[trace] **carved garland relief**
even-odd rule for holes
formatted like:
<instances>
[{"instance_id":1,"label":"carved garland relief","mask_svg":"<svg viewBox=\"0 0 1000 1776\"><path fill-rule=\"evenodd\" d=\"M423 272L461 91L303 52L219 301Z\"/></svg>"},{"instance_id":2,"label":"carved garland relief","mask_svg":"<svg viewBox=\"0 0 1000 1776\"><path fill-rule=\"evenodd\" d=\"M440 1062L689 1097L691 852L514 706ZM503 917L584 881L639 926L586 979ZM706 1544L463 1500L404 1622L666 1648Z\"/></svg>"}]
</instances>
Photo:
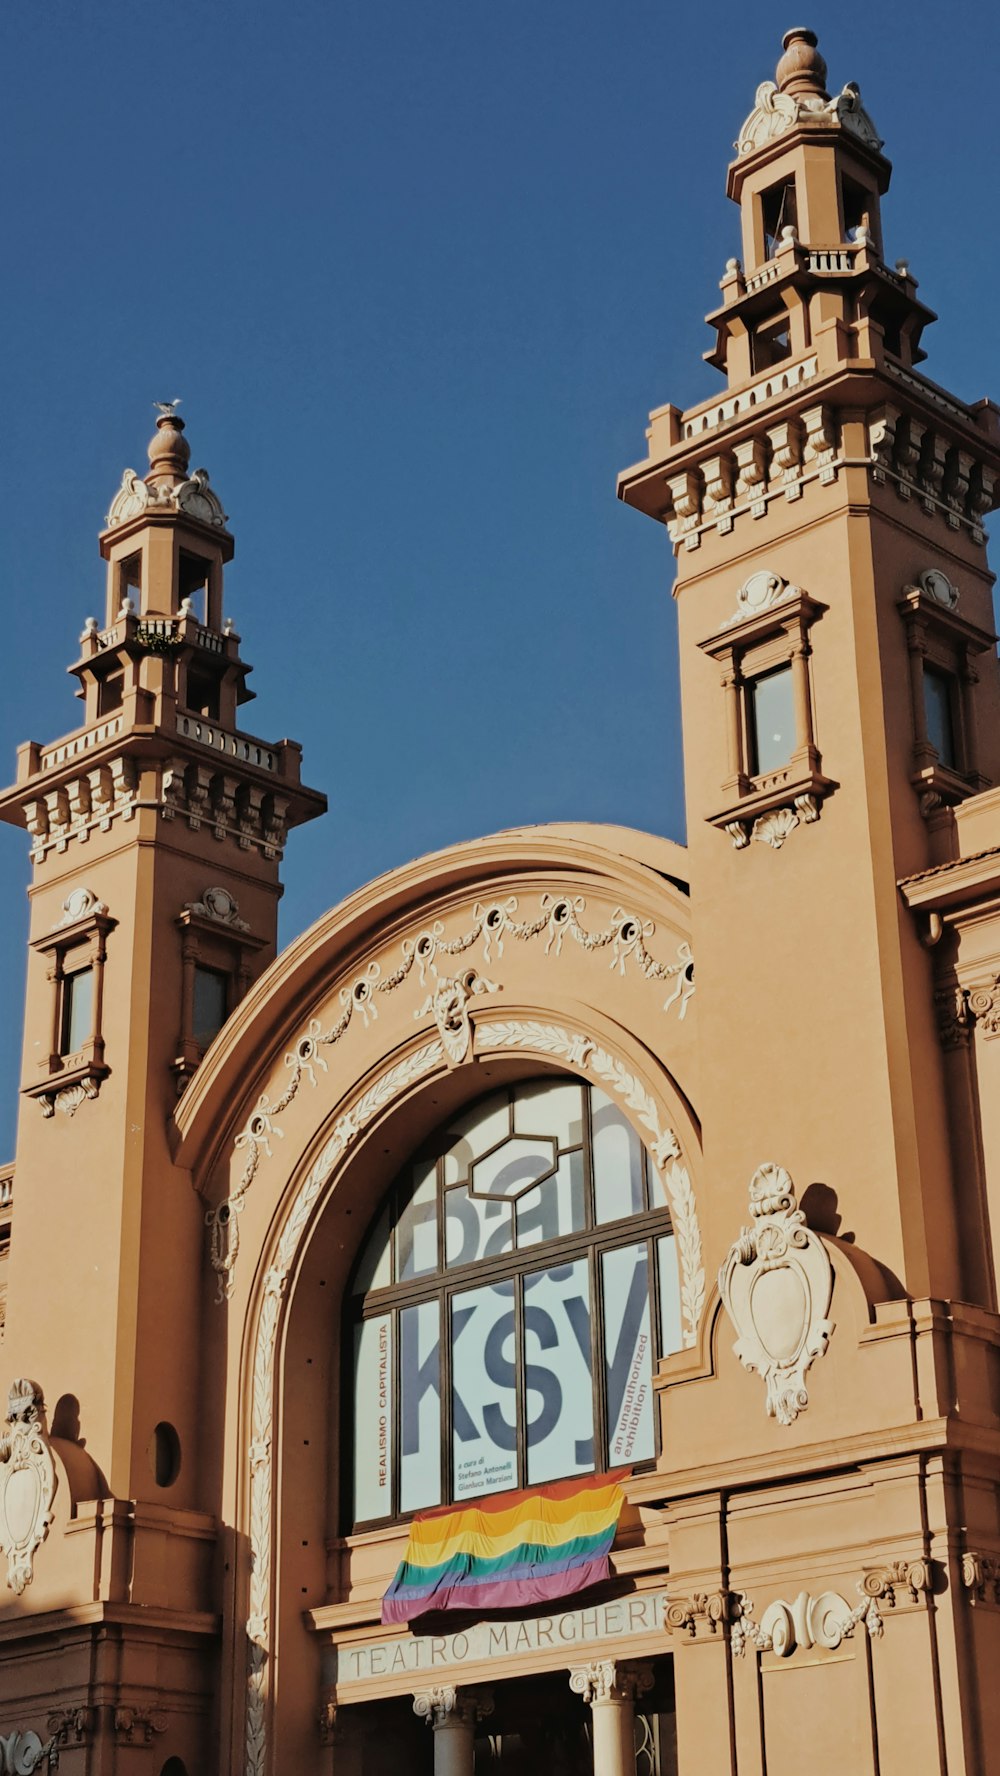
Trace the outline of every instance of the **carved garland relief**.
<instances>
[{"instance_id":1,"label":"carved garland relief","mask_svg":"<svg viewBox=\"0 0 1000 1776\"><path fill-rule=\"evenodd\" d=\"M746 1369L758 1372L766 1383L766 1411L784 1425L790 1425L809 1404L805 1376L815 1357L824 1355L835 1325L827 1318L833 1291L833 1269L823 1239L807 1227L789 1174L780 1166L765 1163L754 1174L750 1184L751 1227L742 1229L718 1275L722 1301L738 1336L733 1350Z\"/></svg>"},{"instance_id":2,"label":"carved garland relief","mask_svg":"<svg viewBox=\"0 0 1000 1776\"><path fill-rule=\"evenodd\" d=\"M387 1070L334 1125L325 1145L293 1199L271 1263L265 1273L254 1346L249 1457L249 1529L250 1565L245 1768L248 1776L263 1776L267 1759L267 1673L270 1639L271 1535L273 1489L272 1448L274 1365L283 1296L302 1236L319 1196L343 1155L367 1127L397 1096L448 1063L444 1039L436 1037ZM621 1060L578 1031L539 1020L509 1020L478 1024L473 1033L475 1054L521 1049L558 1059L591 1075L622 1100L644 1131L670 1204L679 1253L685 1345L693 1344L706 1299L700 1230L692 1185L674 1131L662 1127L654 1100Z\"/></svg>"},{"instance_id":3,"label":"carved garland relief","mask_svg":"<svg viewBox=\"0 0 1000 1776\"><path fill-rule=\"evenodd\" d=\"M218 1303L232 1295L239 1244L238 1217L263 1158L272 1158L272 1140L284 1138L277 1118L294 1102L304 1079L314 1088L329 1065L322 1051L341 1042L356 1014L367 1028L378 1016L379 997L397 991L414 971L428 995L414 1017L434 1016L449 1066L460 1065L470 1054L469 1000L501 990L498 985L472 968L455 975L446 967L439 971L438 960L464 955L481 943L484 964L503 955L505 937L523 943L545 938L543 954L559 955L567 938L588 952L610 951L610 968L623 977L631 962L646 980L672 983L662 1009L675 1009L682 1020L694 991L693 957L688 942L680 942L675 962L658 961L646 947L656 928L652 920L616 907L605 927L589 931L581 919L586 907L585 897L542 893L535 917L518 918L519 903L515 895L487 905L476 901L469 929L449 938L440 919L402 942L399 960L387 970L374 958L351 983L339 989L340 1016L326 1030L315 1016L284 1057L289 1080L277 1097L262 1093L233 1146L247 1156L238 1182L224 1202L206 1212L211 1263L218 1276Z\"/></svg>"}]
</instances>

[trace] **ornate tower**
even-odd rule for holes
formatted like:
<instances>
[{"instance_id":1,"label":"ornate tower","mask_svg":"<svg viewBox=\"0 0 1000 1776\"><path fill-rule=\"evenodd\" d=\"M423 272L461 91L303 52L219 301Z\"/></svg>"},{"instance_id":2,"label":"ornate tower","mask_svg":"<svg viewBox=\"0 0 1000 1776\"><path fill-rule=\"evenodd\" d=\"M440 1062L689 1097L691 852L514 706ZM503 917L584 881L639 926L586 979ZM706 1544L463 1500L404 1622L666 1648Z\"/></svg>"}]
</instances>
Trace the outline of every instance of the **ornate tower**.
<instances>
[{"instance_id":1,"label":"ornate tower","mask_svg":"<svg viewBox=\"0 0 1000 1776\"><path fill-rule=\"evenodd\" d=\"M21 747L16 784L0 796L0 817L29 830L33 870L21 1112L17 1149L17 1242L10 1266L7 1364L10 1372L39 1377L58 1433L73 1421L76 1399L87 1402L74 1428L114 1500L155 1500L171 1511L200 1505L198 1324L204 1233L202 1207L189 1183L171 1164L169 1123L177 1098L214 1035L275 953L280 861L287 831L324 811L325 798L301 785L299 745L261 740L237 726L237 708L251 696L238 636L224 617L223 576L235 545L205 470L189 471L190 448L174 404L160 411L145 480L127 470L99 542L108 574L104 619L88 619L73 666L83 706L80 727L50 744ZM73 1279L74 1313L37 1312L39 1276Z\"/></svg>"},{"instance_id":2,"label":"ornate tower","mask_svg":"<svg viewBox=\"0 0 1000 1776\"><path fill-rule=\"evenodd\" d=\"M726 189L741 211L742 257L727 261L707 360L726 374L725 392L684 412L668 404L651 414L648 459L621 474L619 497L667 526L676 554L690 857L703 1076L701 1111L715 1209L733 1225L753 1169L767 1157L836 1192L830 1230L849 1229L913 1293L996 1304L997 1288L977 1182L952 1168L941 1057L934 1029L931 959L897 882L955 854L955 806L1000 778L1000 694L982 519L993 504L1000 445L997 408L952 397L919 372L922 331L933 318L905 261L886 263L881 208L891 169L854 84L831 98L813 32L788 32L775 82L764 82L740 134Z\"/></svg>"}]
</instances>

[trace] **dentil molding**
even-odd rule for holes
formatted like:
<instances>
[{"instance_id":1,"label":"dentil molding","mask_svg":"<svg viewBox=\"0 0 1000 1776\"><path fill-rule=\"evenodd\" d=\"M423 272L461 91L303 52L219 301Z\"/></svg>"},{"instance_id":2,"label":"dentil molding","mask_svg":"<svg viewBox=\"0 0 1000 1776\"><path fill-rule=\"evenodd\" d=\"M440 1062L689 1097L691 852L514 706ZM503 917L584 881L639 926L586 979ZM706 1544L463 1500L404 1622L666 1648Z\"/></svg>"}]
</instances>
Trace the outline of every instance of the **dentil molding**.
<instances>
[{"instance_id":1,"label":"dentil molding","mask_svg":"<svg viewBox=\"0 0 1000 1776\"><path fill-rule=\"evenodd\" d=\"M795 1189L788 1172L771 1163L760 1166L751 1179L749 1192L752 1221L733 1244L718 1277L723 1305L738 1335L733 1350L745 1368L759 1373L766 1383L766 1411L780 1423L789 1426L809 1404L805 1376L814 1359L824 1354L835 1326L827 1317L832 1299L833 1269L823 1240L806 1226L804 1212L797 1206Z\"/></svg>"}]
</instances>

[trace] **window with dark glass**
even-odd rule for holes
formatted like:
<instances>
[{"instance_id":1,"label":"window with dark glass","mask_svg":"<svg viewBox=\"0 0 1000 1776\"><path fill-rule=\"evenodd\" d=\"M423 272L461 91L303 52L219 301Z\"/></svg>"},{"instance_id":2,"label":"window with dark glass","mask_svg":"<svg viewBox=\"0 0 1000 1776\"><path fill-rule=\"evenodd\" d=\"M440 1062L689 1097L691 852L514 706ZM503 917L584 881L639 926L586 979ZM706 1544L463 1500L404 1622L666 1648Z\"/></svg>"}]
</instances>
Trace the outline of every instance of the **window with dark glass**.
<instances>
[{"instance_id":1,"label":"window with dark glass","mask_svg":"<svg viewBox=\"0 0 1000 1776\"><path fill-rule=\"evenodd\" d=\"M955 736L954 706L955 702L955 684L951 673L925 663L923 677L927 738L937 753L940 764L953 769L959 768Z\"/></svg>"},{"instance_id":2,"label":"window with dark glass","mask_svg":"<svg viewBox=\"0 0 1000 1776\"><path fill-rule=\"evenodd\" d=\"M792 667L790 663L751 680L748 686L748 736L751 775L763 775L787 763L796 746L796 738Z\"/></svg>"},{"instance_id":3,"label":"window with dark glass","mask_svg":"<svg viewBox=\"0 0 1000 1776\"><path fill-rule=\"evenodd\" d=\"M787 309L782 309L779 313L759 322L751 333L751 367L754 374L768 369L790 357L791 353L790 321Z\"/></svg>"},{"instance_id":4,"label":"window with dark glass","mask_svg":"<svg viewBox=\"0 0 1000 1776\"><path fill-rule=\"evenodd\" d=\"M775 185L763 192L761 198L761 210L766 258L771 258L781 238L783 229L788 226L797 227L797 206L795 180L791 178Z\"/></svg>"},{"instance_id":5,"label":"window with dark glass","mask_svg":"<svg viewBox=\"0 0 1000 1776\"><path fill-rule=\"evenodd\" d=\"M195 1041L201 1048L206 1048L222 1026L227 1017L229 980L225 972L196 964L194 971L193 1017L193 1033Z\"/></svg>"},{"instance_id":6,"label":"window with dark glass","mask_svg":"<svg viewBox=\"0 0 1000 1776\"><path fill-rule=\"evenodd\" d=\"M495 1093L448 1127L436 1145L406 1168L393 1187L363 1247L350 1288L348 1337L353 1453L352 1522L376 1522L435 1505L655 1458L656 1432L652 1378L657 1357L681 1345L679 1276L668 1208L655 1166L628 1120L605 1094L576 1080L549 1078Z\"/></svg>"},{"instance_id":7,"label":"window with dark glass","mask_svg":"<svg viewBox=\"0 0 1000 1776\"><path fill-rule=\"evenodd\" d=\"M86 966L65 974L62 985L60 1028L60 1055L76 1054L92 1034L94 1001L94 971L92 966Z\"/></svg>"}]
</instances>

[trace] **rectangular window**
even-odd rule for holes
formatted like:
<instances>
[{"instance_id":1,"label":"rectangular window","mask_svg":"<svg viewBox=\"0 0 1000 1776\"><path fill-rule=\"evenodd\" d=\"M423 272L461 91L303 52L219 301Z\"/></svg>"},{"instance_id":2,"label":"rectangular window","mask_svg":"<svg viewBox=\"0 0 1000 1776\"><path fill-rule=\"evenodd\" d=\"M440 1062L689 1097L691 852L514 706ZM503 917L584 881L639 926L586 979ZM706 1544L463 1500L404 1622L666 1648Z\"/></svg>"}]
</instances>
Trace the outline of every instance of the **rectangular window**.
<instances>
[{"instance_id":1,"label":"rectangular window","mask_svg":"<svg viewBox=\"0 0 1000 1776\"><path fill-rule=\"evenodd\" d=\"M97 712L99 717L103 717L122 707L124 686L124 672L113 672L99 680L98 687Z\"/></svg>"},{"instance_id":2,"label":"rectangular window","mask_svg":"<svg viewBox=\"0 0 1000 1776\"><path fill-rule=\"evenodd\" d=\"M218 720L220 711L220 682L217 677L188 670L187 676L185 704L187 709L210 720Z\"/></svg>"},{"instance_id":3,"label":"rectangular window","mask_svg":"<svg viewBox=\"0 0 1000 1776\"><path fill-rule=\"evenodd\" d=\"M392 1375L393 1347L391 1314L365 1319L356 1330L354 1405L354 1517L357 1522L392 1516Z\"/></svg>"},{"instance_id":4,"label":"rectangular window","mask_svg":"<svg viewBox=\"0 0 1000 1776\"><path fill-rule=\"evenodd\" d=\"M196 1044L205 1049L222 1026L227 1017L228 977L220 971L196 965L194 973L193 1033Z\"/></svg>"},{"instance_id":5,"label":"rectangular window","mask_svg":"<svg viewBox=\"0 0 1000 1776\"><path fill-rule=\"evenodd\" d=\"M62 991L60 1051L63 1056L77 1054L93 1033L94 973L91 965L64 976Z\"/></svg>"},{"instance_id":6,"label":"rectangular window","mask_svg":"<svg viewBox=\"0 0 1000 1776\"><path fill-rule=\"evenodd\" d=\"M954 769L959 768L955 740L954 705L954 680L951 674L936 667L925 665L923 674L925 713L928 740L935 750L942 765Z\"/></svg>"},{"instance_id":7,"label":"rectangular window","mask_svg":"<svg viewBox=\"0 0 1000 1776\"><path fill-rule=\"evenodd\" d=\"M655 1452L652 1377L653 1350L651 1332L647 1245L643 1243L603 1253L605 1367L607 1400L608 1460L612 1467L651 1459Z\"/></svg>"},{"instance_id":8,"label":"rectangular window","mask_svg":"<svg viewBox=\"0 0 1000 1776\"><path fill-rule=\"evenodd\" d=\"M758 776L768 773L786 764L795 748L796 740L792 669L790 663L750 681L748 688L748 733L751 775Z\"/></svg>"},{"instance_id":9,"label":"rectangular window","mask_svg":"<svg viewBox=\"0 0 1000 1776\"><path fill-rule=\"evenodd\" d=\"M400 1511L405 1513L439 1504L441 1497L440 1305L437 1299L401 1309L399 1363L400 1397Z\"/></svg>"},{"instance_id":10,"label":"rectangular window","mask_svg":"<svg viewBox=\"0 0 1000 1776\"><path fill-rule=\"evenodd\" d=\"M517 1342L514 1284L513 1280L454 1295L451 1316L453 1453L453 1498L460 1499L507 1490L518 1485Z\"/></svg>"},{"instance_id":11,"label":"rectangular window","mask_svg":"<svg viewBox=\"0 0 1000 1776\"><path fill-rule=\"evenodd\" d=\"M527 1443L527 1478L529 1486L592 1470L595 1466L589 1265L585 1258L524 1276L525 1411Z\"/></svg>"},{"instance_id":12,"label":"rectangular window","mask_svg":"<svg viewBox=\"0 0 1000 1776\"><path fill-rule=\"evenodd\" d=\"M142 557L140 552L120 562L118 575L119 595L119 606L129 598L137 611L140 606Z\"/></svg>"},{"instance_id":13,"label":"rectangular window","mask_svg":"<svg viewBox=\"0 0 1000 1776\"><path fill-rule=\"evenodd\" d=\"M778 183L761 194L761 207L766 257L771 258L780 241L783 229L788 226L797 227L797 206L795 182L792 178Z\"/></svg>"},{"instance_id":14,"label":"rectangular window","mask_svg":"<svg viewBox=\"0 0 1000 1776\"><path fill-rule=\"evenodd\" d=\"M751 370L755 375L782 362L791 356L790 323L787 310L759 324L751 334Z\"/></svg>"}]
</instances>

